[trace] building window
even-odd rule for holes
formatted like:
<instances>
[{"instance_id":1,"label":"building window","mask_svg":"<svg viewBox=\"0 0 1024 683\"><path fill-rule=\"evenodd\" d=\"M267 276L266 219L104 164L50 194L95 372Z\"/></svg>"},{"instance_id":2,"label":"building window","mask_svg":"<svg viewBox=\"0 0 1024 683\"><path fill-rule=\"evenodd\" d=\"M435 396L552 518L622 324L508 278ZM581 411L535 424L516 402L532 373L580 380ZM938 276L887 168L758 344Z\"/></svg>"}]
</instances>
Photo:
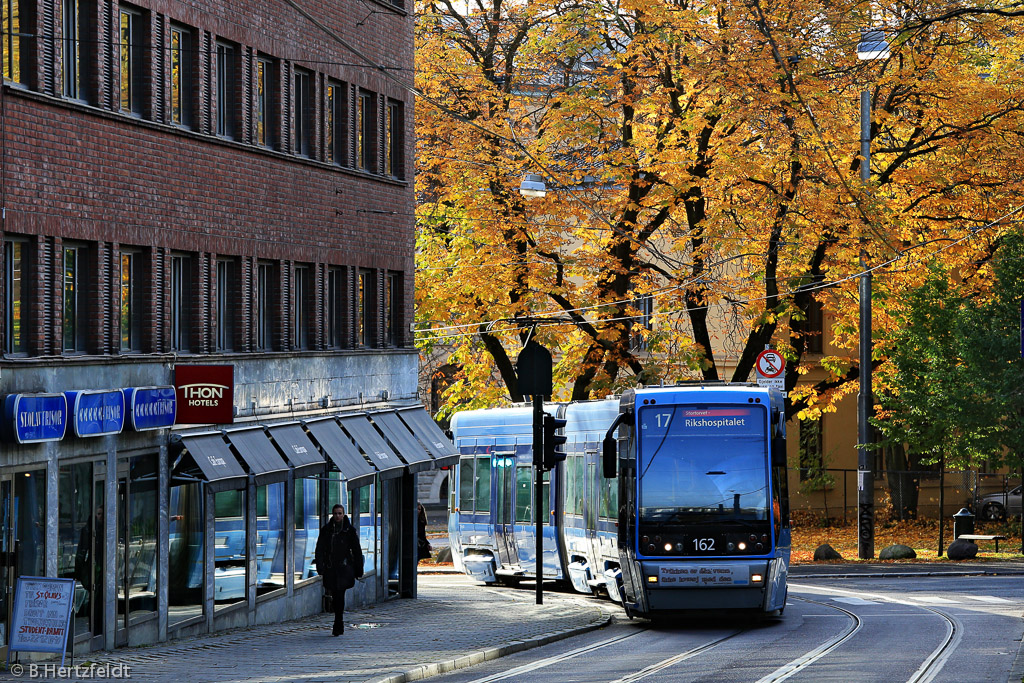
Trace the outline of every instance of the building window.
<instances>
[{"instance_id":1,"label":"building window","mask_svg":"<svg viewBox=\"0 0 1024 683\"><path fill-rule=\"evenodd\" d=\"M360 91L355 103L355 120L354 124L356 168L370 172L375 172L375 123L376 119L373 94L365 91Z\"/></svg>"},{"instance_id":2,"label":"building window","mask_svg":"<svg viewBox=\"0 0 1024 683\"><path fill-rule=\"evenodd\" d=\"M385 327L384 332L386 346L393 347L399 346L399 335L400 305L402 298L400 288L400 275L396 273L387 273L385 280L384 305L383 319Z\"/></svg>"},{"instance_id":3,"label":"building window","mask_svg":"<svg viewBox=\"0 0 1024 683\"><path fill-rule=\"evenodd\" d=\"M255 122L255 141L257 145L273 148L274 144L272 112L272 86L274 75L273 63L270 59L259 57L256 62Z\"/></svg>"},{"instance_id":4,"label":"building window","mask_svg":"<svg viewBox=\"0 0 1024 683\"><path fill-rule=\"evenodd\" d=\"M325 124L325 149L327 162L348 166L347 151L346 124L347 102L347 87L339 83L333 82L327 85L325 108L326 119Z\"/></svg>"},{"instance_id":5,"label":"building window","mask_svg":"<svg viewBox=\"0 0 1024 683\"><path fill-rule=\"evenodd\" d=\"M329 268L328 277L327 312L327 344L329 348L341 348L345 347L344 338L344 327L346 298L345 293L345 271L339 267Z\"/></svg>"},{"instance_id":6,"label":"building window","mask_svg":"<svg viewBox=\"0 0 1024 683\"><path fill-rule=\"evenodd\" d=\"M372 328L374 292L372 271L366 270L361 270L358 275L358 286L355 315L355 342L357 347L370 347L373 342Z\"/></svg>"},{"instance_id":7,"label":"building window","mask_svg":"<svg viewBox=\"0 0 1024 683\"><path fill-rule=\"evenodd\" d=\"M88 315L87 294L84 290L87 269L85 248L77 246L65 246L64 251L63 276L63 351L72 353L85 351Z\"/></svg>"},{"instance_id":8,"label":"building window","mask_svg":"<svg viewBox=\"0 0 1024 683\"><path fill-rule=\"evenodd\" d=\"M217 265L216 304L217 341L217 351L234 351L235 326L234 321L235 312L237 308L234 295L234 289L236 281L236 273L235 262L228 260L218 260Z\"/></svg>"},{"instance_id":9,"label":"building window","mask_svg":"<svg viewBox=\"0 0 1024 683\"><path fill-rule=\"evenodd\" d=\"M309 157L312 155L312 128L311 124L312 98L311 90L312 82L311 73L297 69L294 74L294 103L292 127L292 136L293 152L298 155Z\"/></svg>"},{"instance_id":10,"label":"building window","mask_svg":"<svg viewBox=\"0 0 1024 683\"><path fill-rule=\"evenodd\" d=\"M78 0L62 0L63 44L63 93L66 97L77 99L81 97L81 61L79 36L80 32L80 9Z\"/></svg>"},{"instance_id":11,"label":"building window","mask_svg":"<svg viewBox=\"0 0 1024 683\"><path fill-rule=\"evenodd\" d=\"M186 351L190 350L191 314L192 303L191 292L191 258L186 255L173 255L171 259L170 286L170 311L171 315L170 326L170 346L173 351Z\"/></svg>"},{"instance_id":12,"label":"building window","mask_svg":"<svg viewBox=\"0 0 1024 683\"><path fill-rule=\"evenodd\" d=\"M272 351L272 306L274 286L272 264L266 263L258 263L256 267L255 282L254 310L253 314L255 326L254 335L254 345L257 351Z\"/></svg>"},{"instance_id":13,"label":"building window","mask_svg":"<svg viewBox=\"0 0 1024 683\"><path fill-rule=\"evenodd\" d=\"M236 112L235 93L237 52L233 46L218 42L215 50L216 64L216 81L214 90L216 113L216 134L224 137L233 138L237 135L235 126Z\"/></svg>"},{"instance_id":14,"label":"building window","mask_svg":"<svg viewBox=\"0 0 1024 683\"><path fill-rule=\"evenodd\" d=\"M630 321L631 331L631 350L636 351L648 350L648 333L653 330L653 310L654 300L651 295L642 295L632 303L638 312Z\"/></svg>"},{"instance_id":15,"label":"building window","mask_svg":"<svg viewBox=\"0 0 1024 683\"><path fill-rule=\"evenodd\" d=\"M404 174L403 166L404 162L403 151L403 127L402 106L400 102L389 101L387 108L384 122L385 126L383 143L384 155L384 175L396 178L402 178Z\"/></svg>"},{"instance_id":16,"label":"building window","mask_svg":"<svg viewBox=\"0 0 1024 683\"><path fill-rule=\"evenodd\" d=\"M143 100L142 95L142 86L144 45L143 16L137 11L122 5L120 11L120 107L122 111L138 114L142 113Z\"/></svg>"},{"instance_id":17,"label":"building window","mask_svg":"<svg viewBox=\"0 0 1024 683\"><path fill-rule=\"evenodd\" d=\"M309 348L309 308L310 286L310 268L306 266L297 266L294 271L294 297L292 310L293 332L293 347L299 349Z\"/></svg>"},{"instance_id":18,"label":"building window","mask_svg":"<svg viewBox=\"0 0 1024 683\"><path fill-rule=\"evenodd\" d=\"M192 123L193 58L191 44L192 39L190 31L181 27L172 26L170 32L170 115L172 123L180 126L191 127Z\"/></svg>"},{"instance_id":19,"label":"building window","mask_svg":"<svg viewBox=\"0 0 1024 683\"><path fill-rule=\"evenodd\" d=\"M5 351L10 354L26 354L26 314L28 309L26 298L28 288L26 279L27 271L27 263L26 259L27 247L26 243L7 239L4 243L5 303L5 328L6 332Z\"/></svg>"},{"instance_id":20,"label":"building window","mask_svg":"<svg viewBox=\"0 0 1024 683\"><path fill-rule=\"evenodd\" d=\"M806 351L810 353L823 353L824 321L823 307L817 300L812 299L807 310L807 317L806 328L807 332L806 343Z\"/></svg>"},{"instance_id":21,"label":"building window","mask_svg":"<svg viewBox=\"0 0 1024 683\"><path fill-rule=\"evenodd\" d=\"M823 448L822 425L821 420L808 420L799 421L799 477L801 481L817 478L822 475L823 459Z\"/></svg>"},{"instance_id":22,"label":"building window","mask_svg":"<svg viewBox=\"0 0 1024 683\"><path fill-rule=\"evenodd\" d=\"M24 0L0 0L0 17L2 33L0 37L2 41L3 69L2 73L4 80L22 83L23 41L22 32L26 17L26 9Z\"/></svg>"},{"instance_id":23,"label":"building window","mask_svg":"<svg viewBox=\"0 0 1024 683\"><path fill-rule=\"evenodd\" d=\"M121 252L120 280L121 288L120 313L120 331L121 335L120 346L121 351L139 351L143 348L141 344L142 330L142 319L144 307L142 303L143 289L142 277L143 271L142 255L136 252Z\"/></svg>"}]
</instances>

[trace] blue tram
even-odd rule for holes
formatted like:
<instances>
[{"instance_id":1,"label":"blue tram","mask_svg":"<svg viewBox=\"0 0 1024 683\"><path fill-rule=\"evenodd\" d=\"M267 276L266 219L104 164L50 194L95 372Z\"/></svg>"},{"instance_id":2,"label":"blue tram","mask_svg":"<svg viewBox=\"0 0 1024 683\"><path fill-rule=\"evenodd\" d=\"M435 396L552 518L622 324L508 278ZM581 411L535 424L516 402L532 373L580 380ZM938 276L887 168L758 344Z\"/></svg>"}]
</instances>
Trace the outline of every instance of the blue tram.
<instances>
[{"instance_id":1,"label":"blue tram","mask_svg":"<svg viewBox=\"0 0 1024 683\"><path fill-rule=\"evenodd\" d=\"M603 592L622 604L630 616L652 617L686 610L735 608L780 614L784 610L790 546L783 396L780 392L751 385L697 384L630 390L617 399L547 405L545 411L565 419L566 459L545 476L543 523L544 545L543 578L563 581L582 593ZM536 576L535 525L532 509L532 411L529 406L460 412L451 420L454 441L461 454L450 503L449 530L455 565L480 581L513 583Z\"/></svg>"}]
</instances>

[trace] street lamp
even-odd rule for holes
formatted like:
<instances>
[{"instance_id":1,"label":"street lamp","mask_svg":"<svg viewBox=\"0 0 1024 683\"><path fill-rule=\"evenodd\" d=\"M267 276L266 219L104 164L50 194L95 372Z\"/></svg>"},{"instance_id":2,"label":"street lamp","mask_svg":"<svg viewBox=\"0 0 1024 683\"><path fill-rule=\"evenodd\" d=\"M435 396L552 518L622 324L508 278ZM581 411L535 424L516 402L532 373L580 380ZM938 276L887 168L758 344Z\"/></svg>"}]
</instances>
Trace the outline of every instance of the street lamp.
<instances>
[{"instance_id":1,"label":"street lamp","mask_svg":"<svg viewBox=\"0 0 1024 683\"><path fill-rule=\"evenodd\" d=\"M859 347L860 381L858 400L858 551L859 559L870 559L874 557L873 499L874 479L870 461L869 445L872 440L871 428L868 421L872 406L871 368L872 356L872 320L871 305L872 275L862 251L860 262L862 271L859 281ZM861 155L863 159L861 166L861 180L866 184L870 177L871 97L869 88L861 91ZM889 57L889 46L881 29L866 29L861 31L861 40L857 47L857 55L860 60L885 59Z\"/></svg>"},{"instance_id":2,"label":"street lamp","mask_svg":"<svg viewBox=\"0 0 1024 683\"><path fill-rule=\"evenodd\" d=\"M530 173L526 173L521 183L519 189L520 194L525 197L536 198L543 198L546 194L546 185L541 175Z\"/></svg>"}]
</instances>

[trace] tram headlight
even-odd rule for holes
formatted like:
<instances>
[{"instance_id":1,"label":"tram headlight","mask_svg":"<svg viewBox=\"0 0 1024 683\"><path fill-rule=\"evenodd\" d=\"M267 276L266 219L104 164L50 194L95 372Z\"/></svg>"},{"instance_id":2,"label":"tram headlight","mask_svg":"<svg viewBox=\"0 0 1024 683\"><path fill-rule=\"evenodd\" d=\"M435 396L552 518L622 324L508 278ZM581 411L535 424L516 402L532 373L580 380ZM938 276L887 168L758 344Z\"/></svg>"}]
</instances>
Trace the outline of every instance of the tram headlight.
<instances>
[{"instance_id":1,"label":"tram headlight","mask_svg":"<svg viewBox=\"0 0 1024 683\"><path fill-rule=\"evenodd\" d=\"M657 583L658 581L658 577L654 575L652 575L647 577L648 582L651 583Z\"/></svg>"},{"instance_id":2,"label":"tram headlight","mask_svg":"<svg viewBox=\"0 0 1024 683\"><path fill-rule=\"evenodd\" d=\"M673 544L670 542L668 542L664 544L664 548L665 552L671 552L673 549Z\"/></svg>"},{"instance_id":3,"label":"tram headlight","mask_svg":"<svg viewBox=\"0 0 1024 683\"><path fill-rule=\"evenodd\" d=\"M763 578L762 574L761 574L756 573L751 575L751 581L754 583L758 583L762 582Z\"/></svg>"},{"instance_id":4,"label":"tram headlight","mask_svg":"<svg viewBox=\"0 0 1024 683\"><path fill-rule=\"evenodd\" d=\"M747 546L745 542L739 542L737 546L737 548L741 551L742 551L746 550Z\"/></svg>"}]
</instances>

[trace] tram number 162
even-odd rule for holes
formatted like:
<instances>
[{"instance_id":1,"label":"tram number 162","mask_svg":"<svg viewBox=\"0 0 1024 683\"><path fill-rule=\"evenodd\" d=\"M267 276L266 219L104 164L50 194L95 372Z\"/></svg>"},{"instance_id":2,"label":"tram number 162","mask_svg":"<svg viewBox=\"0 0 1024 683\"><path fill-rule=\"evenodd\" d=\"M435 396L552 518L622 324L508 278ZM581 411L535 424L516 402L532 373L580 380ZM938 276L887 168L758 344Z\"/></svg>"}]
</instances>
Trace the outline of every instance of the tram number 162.
<instances>
[{"instance_id":1,"label":"tram number 162","mask_svg":"<svg viewBox=\"0 0 1024 683\"><path fill-rule=\"evenodd\" d=\"M715 553L720 550L718 539L714 537L694 537L689 539L689 547L691 552L695 554L704 554Z\"/></svg>"}]
</instances>

